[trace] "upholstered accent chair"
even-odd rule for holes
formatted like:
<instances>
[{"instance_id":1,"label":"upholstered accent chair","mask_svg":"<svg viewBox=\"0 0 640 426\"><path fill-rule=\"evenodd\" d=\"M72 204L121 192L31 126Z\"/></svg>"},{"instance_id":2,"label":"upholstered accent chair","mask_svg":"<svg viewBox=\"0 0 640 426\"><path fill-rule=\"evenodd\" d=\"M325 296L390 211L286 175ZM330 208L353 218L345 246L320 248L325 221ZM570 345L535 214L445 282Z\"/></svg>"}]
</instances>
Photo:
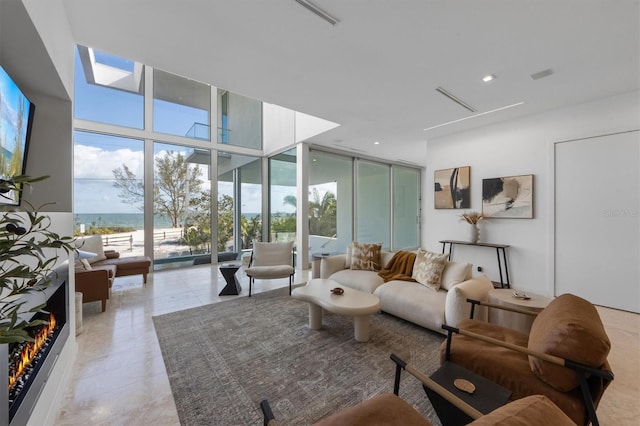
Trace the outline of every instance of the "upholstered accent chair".
<instances>
[{"instance_id":1,"label":"upholstered accent chair","mask_svg":"<svg viewBox=\"0 0 640 426\"><path fill-rule=\"evenodd\" d=\"M255 242L249 263L249 266L244 270L249 278L249 297L251 297L253 282L257 279L268 279L289 278L289 294L291 294L292 284L293 278L295 271L293 264L293 242Z\"/></svg>"},{"instance_id":2,"label":"upholstered accent chair","mask_svg":"<svg viewBox=\"0 0 640 426\"><path fill-rule=\"evenodd\" d=\"M448 337L441 347L441 362L453 362L512 391L511 399L515 400L532 395L545 395L577 425L598 425L596 408L605 390L614 378L607 360L611 345L595 306L586 300L572 294L563 294L550 302L548 306L538 313L468 299L474 305L481 305L493 309L504 309L522 314L536 316L529 334L482 321L471 319L462 320L456 327L443 326L448 332Z\"/></svg>"}]
</instances>

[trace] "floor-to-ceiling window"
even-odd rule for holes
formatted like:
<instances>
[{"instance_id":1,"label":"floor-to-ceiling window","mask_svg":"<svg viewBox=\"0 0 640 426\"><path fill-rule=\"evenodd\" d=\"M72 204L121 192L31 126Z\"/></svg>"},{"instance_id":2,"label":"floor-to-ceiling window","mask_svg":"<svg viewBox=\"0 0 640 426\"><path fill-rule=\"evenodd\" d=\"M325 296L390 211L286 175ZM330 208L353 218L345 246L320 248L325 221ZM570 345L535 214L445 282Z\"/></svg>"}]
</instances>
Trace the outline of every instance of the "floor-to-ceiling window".
<instances>
[{"instance_id":1,"label":"floor-to-ceiling window","mask_svg":"<svg viewBox=\"0 0 640 426\"><path fill-rule=\"evenodd\" d=\"M353 158L328 153L316 150L310 150L309 177L309 246L310 254L317 253L332 253L345 252L353 238Z\"/></svg>"},{"instance_id":2,"label":"floor-to-ceiling window","mask_svg":"<svg viewBox=\"0 0 640 426\"><path fill-rule=\"evenodd\" d=\"M160 70L149 68L139 63L88 47L77 46L75 76L75 210L78 234L96 231L101 225L104 240L118 241L124 229L137 237L132 254L146 254L154 257L154 269L190 265L195 261L220 251L240 252L250 247L255 239L261 239L262 209L262 181L260 151L262 147L262 102ZM218 189L220 197L215 204L211 199L211 150L223 148L218 144L226 144L225 151L213 154L232 158L234 162L230 170L220 173ZM144 200L153 202L145 210L153 213L152 226L146 230L147 250L153 250L145 253ZM117 227L125 215L134 215L137 219L131 226ZM218 222L218 241L213 241L211 228ZM211 205L221 207L212 219ZM147 160L154 165L144 168L145 150ZM117 223L112 220L116 214L120 217ZM212 102L211 93L218 97ZM256 156L245 155L254 151Z\"/></svg>"},{"instance_id":3,"label":"floor-to-ceiling window","mask_svg":"<svg viewBox=\"0 0 640 426\"><path fill-rule=\"evenodd\" d=\"M390 165L361 160L357 160L356 167L357 190L356 195L357 204L356 231L356 241L370 243L382 243L383 248L387 249L391 248L390 233L391 226L390 205L391 196L390 175Z\"/></svg>"},{"instance_id":4,"label":"floor-to-ceiling window","mask_svg":"<svg viewBox=\"0 0 640 426\"><path fill-rule=\"evenodd\" d=\"M261 158L224 152L218 152L218 253L230 253L239 258L243 252L253 248L253 240L261 240L262 215L261 211L262 201Z\"/></svg>"},{"instance_id":5,"label":"floor-to-ceiling window","mask_svg":"<svg viewBox=\"0 0 640 426\"><path fill-rule=\"evenodd\" d=\"M274 242L295 241L296 231L296 218L297 206L296 183L296 149L294 148L269 158L269 230L270 234L268 240Z\"/></svg>"},{"instance_id":6,"label":"floor-to-ceiling window","mask_svg":"<svg viewBox=\"0 0 640 426\"><path fill-rule=\"evenodd\" d=\"M154 233L154 262L156 269L169 266L173 267L193 264L193 260L199 255L211 253L211 211L210 168L206 161L194 161L192 154L193 150L187 147L156 142L154 146L154 182L153 191ZM207 155L201 156L206 159Z\"/></svg>"},{"instance_id":7,"label":"floor-to-ceiling window","mask_svg":"<svg viewBox=\"0 0 640 426\"><path fill-rule=\"evenodd\" d=\"M420 243L419 219L420 211L420 172L416 169L394 165L392 168L393 173L393 249L411 249L419 247Z\"/></svg>"},{"instance_id":8,"label":"floor-to-ceiling window","mask_svg":"<svg viewBox=\"0 0 640 426\"><path fill-rule=\"evenodd\" d=\"M144 160L143 149L143 141L135 139L80 131L74 131L74 235L79 236L98 234L103 235L104 249L120 251L121 256L141 255L144 251L144 237L143 226L144 222L143 201L144 188L143 171Z\"/></svg>"}]
</instances>

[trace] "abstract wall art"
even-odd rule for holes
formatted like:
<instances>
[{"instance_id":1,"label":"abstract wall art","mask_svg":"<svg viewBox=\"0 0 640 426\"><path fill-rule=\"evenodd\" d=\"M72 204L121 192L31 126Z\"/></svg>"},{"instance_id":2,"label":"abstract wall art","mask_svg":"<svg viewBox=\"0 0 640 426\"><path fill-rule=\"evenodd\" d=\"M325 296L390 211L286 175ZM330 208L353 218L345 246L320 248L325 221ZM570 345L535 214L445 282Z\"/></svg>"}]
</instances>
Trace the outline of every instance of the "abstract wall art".
<instances>
[{"instance_id":1,"label":"abstract wall art","mask_svg":"<svg viewBox=\"0 0 640 426\"><path fill-rule=\"evenodd\" d=\"M521 175L515 176L483 179L482 198L482 215L486 218L533 218L533 175Z\"/></svg>"},{"instance_id":2,"label":"abstract wall art","mask_svg":"<svg viewBox=\"0 0 640 426\"><path fill-rule=\"evenodd\" d=\"M470 208L470 166L438 170L434 172L435 193L434 191L434 207L437 209L461 209Z\"/></svg>"}]
</instances>

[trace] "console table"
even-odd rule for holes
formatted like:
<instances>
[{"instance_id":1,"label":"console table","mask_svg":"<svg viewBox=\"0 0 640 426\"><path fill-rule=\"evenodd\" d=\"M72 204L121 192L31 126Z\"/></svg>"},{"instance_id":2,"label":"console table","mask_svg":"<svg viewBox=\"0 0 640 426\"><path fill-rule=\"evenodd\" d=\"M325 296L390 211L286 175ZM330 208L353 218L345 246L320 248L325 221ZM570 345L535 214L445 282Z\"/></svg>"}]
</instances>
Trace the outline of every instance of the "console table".
<instances>
[{"instance_id":1,"label":"console table","mask_svg":"<svg viewBox=\"0 0 640 426\"><path fill-rule=\"evenodd\" d=\"M496 249L500 279L500 288L510 288L510 283L509 276L506 253L506 249L509 245L489 243L474 243L466 241L450 240L442 240L438 242L443 243L442 253L445 253L446 244L449 244L449 260L452 260L453 248L454 245L463 245L481 247L487 247ZM506 280L503 278L502 265L504 265L505 276Z\"/></svg>"}]
</instances>

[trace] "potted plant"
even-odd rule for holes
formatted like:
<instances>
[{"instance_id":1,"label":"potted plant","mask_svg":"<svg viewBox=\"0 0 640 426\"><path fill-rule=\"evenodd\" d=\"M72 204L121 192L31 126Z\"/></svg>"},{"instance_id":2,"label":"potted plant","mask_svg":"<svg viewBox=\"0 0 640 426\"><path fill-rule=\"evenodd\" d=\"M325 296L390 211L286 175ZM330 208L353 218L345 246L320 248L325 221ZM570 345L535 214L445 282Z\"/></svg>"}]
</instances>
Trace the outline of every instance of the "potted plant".
<instances>
[{"instance_id":1,"label":"potted plant","mask_svg":"<svg viewBox=\"0 0 640 426\"><path fill-rule=\"evenodd\" d=\"M23 319L32 316L24 314L40 312L45 305L28 308L24 306L24 295L41 290L50 284L58 258L58 253L61 249L68 255L76 251L72 237L61 236L51 230L51 218L39 212L45 205L37 209L23 199L24 208L21 212L11 211L2 213L0 220L0 344L29 341L33 341L26 328L47 323L46 320ZM32 178L24 174L6 179L0 179L0 196L7 198L7 194L13 191L22 191L33 183L46 179L47 177Z\"/></svg>"}]
</instances>

